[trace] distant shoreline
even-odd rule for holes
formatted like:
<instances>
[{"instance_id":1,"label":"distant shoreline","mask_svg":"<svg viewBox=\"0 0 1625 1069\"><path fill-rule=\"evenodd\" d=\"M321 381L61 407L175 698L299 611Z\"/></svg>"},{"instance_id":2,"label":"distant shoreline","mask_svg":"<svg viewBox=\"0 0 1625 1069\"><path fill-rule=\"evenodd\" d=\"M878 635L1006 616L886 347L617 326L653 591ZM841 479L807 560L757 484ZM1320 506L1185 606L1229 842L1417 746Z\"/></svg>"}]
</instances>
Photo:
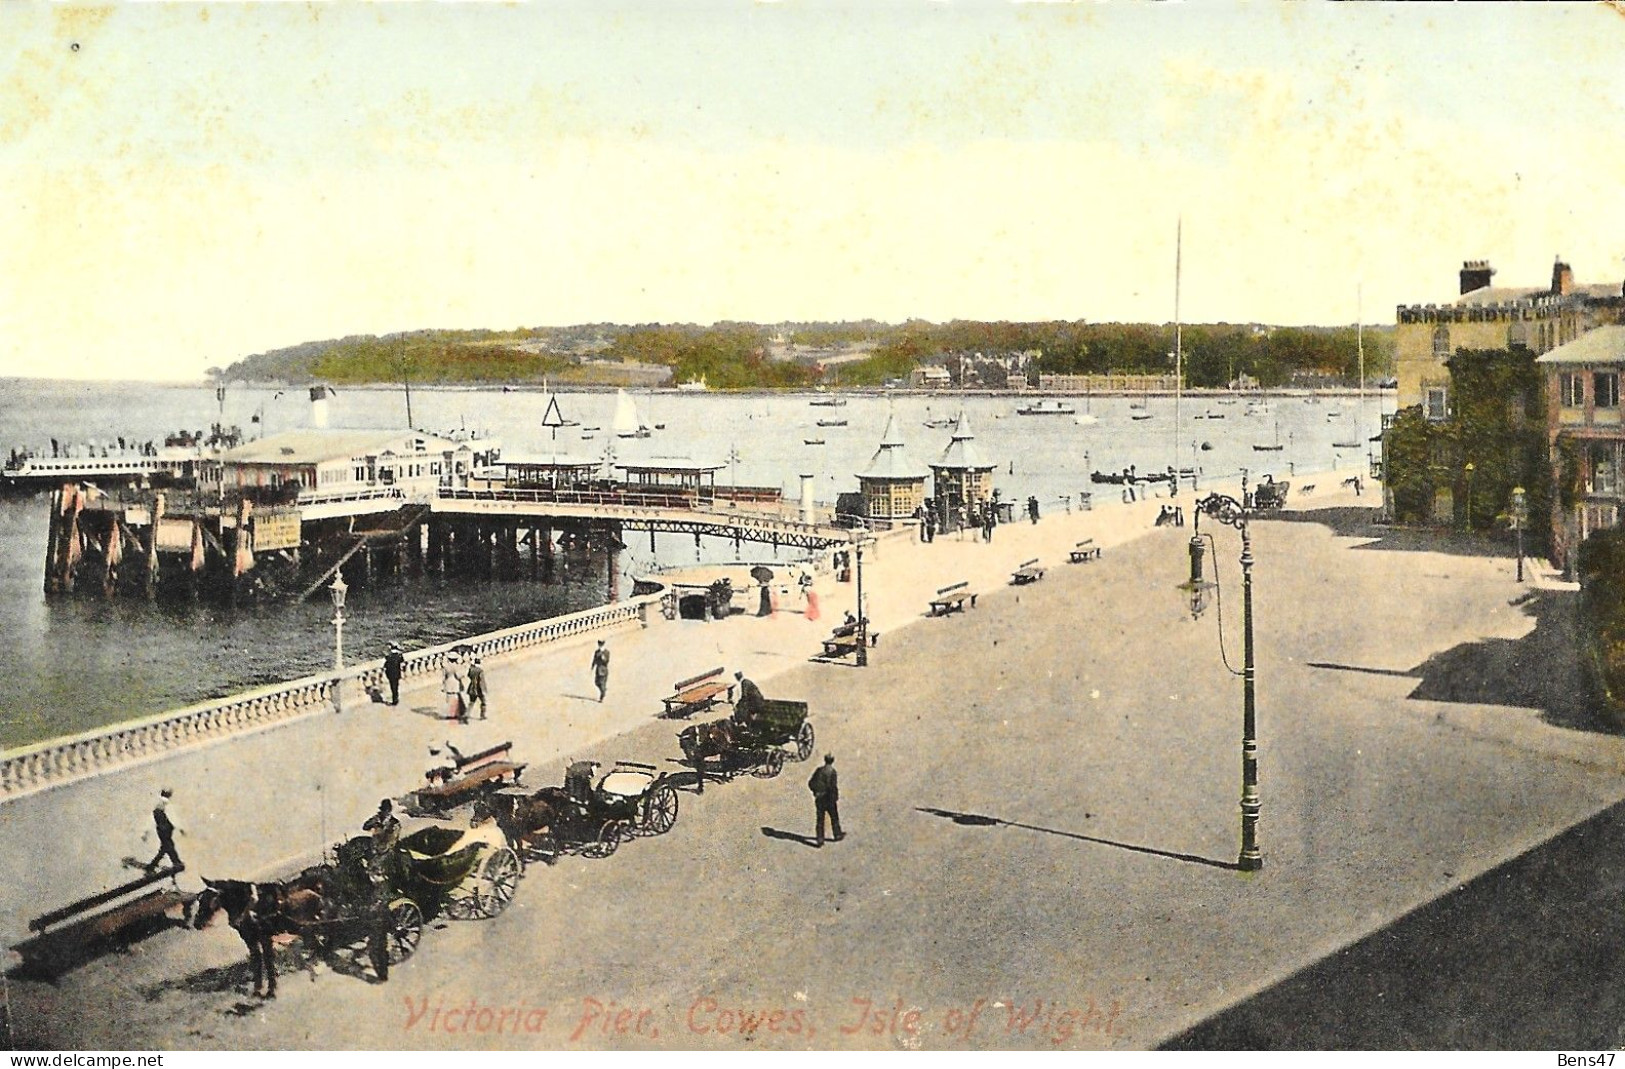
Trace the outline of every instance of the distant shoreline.
<instances>
[{"instance_id":1,"label":"distant shoreline","mask_svg":"<svg viewBox=\"0 0 1625 1069\"><path fill-rule=\"evenodd\" d=\"M507 383L494 381L481 383L412 383L412 390L426 392L497 393L612 393L619 390L641 393L677 394L732 397L818 396L893 397L986 397L1020 399L1035 397L1174 397L1174 390L1120 390L962 389L890 388L873 386L818 389L803 387L682 390L674 385L651 387L580 383L548 384L532 382ZM1190 387L1181 392L1183 397L1208 399L1237 398L1360 396L1360 388L1351 386L1331 387L1285 387L1234 391L1209 387ZM213 389L215 384L207 380L67 379L0 376L0 391L9 383L50 384L65 387L127 384L172 389ZM227 382L227 391L241 389L272 390L301 389L317 383L274 380L236 381ZM374 392L398 392L401 384L373 382L337 385L335 389ZM1366 394L1387 395L1397 388L1372 385L1365 387Z\"/></svg>"}]
</instances>

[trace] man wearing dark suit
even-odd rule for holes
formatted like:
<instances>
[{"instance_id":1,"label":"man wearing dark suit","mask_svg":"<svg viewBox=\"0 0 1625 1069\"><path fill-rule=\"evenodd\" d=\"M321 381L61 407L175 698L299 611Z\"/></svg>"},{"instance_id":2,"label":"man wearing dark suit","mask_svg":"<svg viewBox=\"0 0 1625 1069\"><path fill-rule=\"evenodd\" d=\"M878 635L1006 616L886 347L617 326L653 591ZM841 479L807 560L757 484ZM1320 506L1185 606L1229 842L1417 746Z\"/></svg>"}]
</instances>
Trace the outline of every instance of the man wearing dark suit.
<instances>
[{"instance_id":1,"label":"man wearing dark suit","mask_svg":"<svg viewBox=\"0 0 1625 1069\"><path fill-rule=\"evenodd\" d=\"M404 668L404 654L399 643L391 643L384 659L384 670L390 689L390 705L399 705L399 690Z\"/></svg>"},{"instance_id":2,"label":"man wearing dark suit","mask_svg":"<svg viewBox=\"0 0 1625 1069\"><path fill-rule=\"evenodd\" d=\"M823 765L814 771L807 784L814 797L816 810L816 843L820 848L824 842L824 833L826 814L830 822L834 842L844 838L838 815L838 782L834 754L827 754Z\"/></svg>"}]
</instances>

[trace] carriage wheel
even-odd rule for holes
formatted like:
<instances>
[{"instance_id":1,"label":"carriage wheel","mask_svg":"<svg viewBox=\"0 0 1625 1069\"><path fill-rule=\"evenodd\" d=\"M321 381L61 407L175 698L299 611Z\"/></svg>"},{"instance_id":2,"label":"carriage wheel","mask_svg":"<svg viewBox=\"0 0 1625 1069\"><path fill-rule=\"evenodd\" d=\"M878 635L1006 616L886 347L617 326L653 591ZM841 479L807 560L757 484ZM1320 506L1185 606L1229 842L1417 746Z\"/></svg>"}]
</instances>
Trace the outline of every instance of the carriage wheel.
<instances>
[{"instance_id":1,"label":"carriage wheel","mask_svg":"<svg viewBox=\"0 0 1625 1069\"><path fill-rule=\"evenodd\" d=\"M402 898L389 903L388 959L391 964L397 964L406 960L413 954L421 938L423 915L418 906L410 899Z\"/></svg>"},{"instance_id":2,"label":"carriage wheel","mask_svg":"<svg viewBox=\"0 0 1625 1069\"><path fill-rule=\"evenodd\" d=\"M644 800L640 830L648 834L656 835L663 834L671 829L677 818L679 807L679 801L676 791L668 784L661 784L649 793Z\"/></svg>"},{"instance_id":3,"label":"carriage wheel","mask_svg":"<svg viewBox=\"0 0 1625 1069\"><path fill-rule=\"evenodd\" d=\"M750 770L752 775L759 778L774 778L780 774L785 763L786 755L784 751L777 749L771 749L760 753L760 761L752 766Z\"/></svg>"},{"instance_id":4,"label":"carriage wheel","mask_svg":"<svg viewBox=\"0 0 1625 1069\"><path fill-rule=\"evenodd\" d=\"M485 862L479 878L480 883L474 898L476 916L485 919L493 918L503 912L515 896L520 873L520 862L514 850L503 848L492 853Z\"/></svg>"},{"instance_id":5,"label":"carriage wheel","mask_svg":"<svg viewBox=\"0 0 1625 1069\"><path fill-rule=\"evenodd\" d=\"M810 757L814 749L815 741L815 734L813 726L810 721L804 721L795 738L796 747L795 760L804 761Z\"/></svg>"},{"instance_id":6,"label":"carriage wheel","mask_svg":"<svg viewBox=\"0 0 1625 1069\"><path fill-rule=\"evenodd\" d=\"M604 823L597 839L587 843L581 849L582 855L594 859L606 858L614 853L620 843L624 821L610 820Z\"/></svg>"}]
</instances>

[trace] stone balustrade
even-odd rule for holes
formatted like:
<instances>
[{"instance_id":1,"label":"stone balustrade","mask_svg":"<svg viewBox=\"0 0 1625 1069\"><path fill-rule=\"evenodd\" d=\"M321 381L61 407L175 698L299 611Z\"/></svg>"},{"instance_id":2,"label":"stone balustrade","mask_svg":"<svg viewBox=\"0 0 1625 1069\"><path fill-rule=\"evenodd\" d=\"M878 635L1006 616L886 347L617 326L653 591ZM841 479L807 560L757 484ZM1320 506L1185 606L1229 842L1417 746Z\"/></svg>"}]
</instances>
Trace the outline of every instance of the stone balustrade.
<instances>
[{"instance_id":1,"label":"stone balustrade","mask_svg":"<svg viewBox=\"0 0 1625 1069\"><path fill-rule=\"evenodd\" d=\"M186 748L223 741L305 717L334 712L341 680L347 697L354 691L357 701L368 687L387 687L381 659L345 669L342 675L332 672L265 687L76 735L42 742L0 754L0 802L159 758ZM632 626L648 626L650 603L659 603L659 595L645 595L628 601L525 624L408 653L403 678L407 681L441 674L447 654L456 648L491 660L580 635Z\"/></svg>"}]
</instances>

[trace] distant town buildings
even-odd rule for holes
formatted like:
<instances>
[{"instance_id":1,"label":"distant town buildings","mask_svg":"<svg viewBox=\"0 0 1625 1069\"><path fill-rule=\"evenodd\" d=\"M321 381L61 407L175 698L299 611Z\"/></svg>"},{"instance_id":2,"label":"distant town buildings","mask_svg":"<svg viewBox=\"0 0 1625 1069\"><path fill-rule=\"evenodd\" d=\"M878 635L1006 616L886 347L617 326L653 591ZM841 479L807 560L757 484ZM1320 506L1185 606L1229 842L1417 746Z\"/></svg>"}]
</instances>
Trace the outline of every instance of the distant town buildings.
<instances>
[{"instance_id":1,"label":"distant town buildings","mask_svg":"<svg viewBox=\"0 0 1625 1069\"><path fill-rule=\"evenodd\" d=\"M1039 389L1043 392L1121 394L1146 393L1174 393L1178 379L1172 374L1148 374L1111 372L1103 374L1040 374L1038 380Z\"/></svg>"}]
</instances>

